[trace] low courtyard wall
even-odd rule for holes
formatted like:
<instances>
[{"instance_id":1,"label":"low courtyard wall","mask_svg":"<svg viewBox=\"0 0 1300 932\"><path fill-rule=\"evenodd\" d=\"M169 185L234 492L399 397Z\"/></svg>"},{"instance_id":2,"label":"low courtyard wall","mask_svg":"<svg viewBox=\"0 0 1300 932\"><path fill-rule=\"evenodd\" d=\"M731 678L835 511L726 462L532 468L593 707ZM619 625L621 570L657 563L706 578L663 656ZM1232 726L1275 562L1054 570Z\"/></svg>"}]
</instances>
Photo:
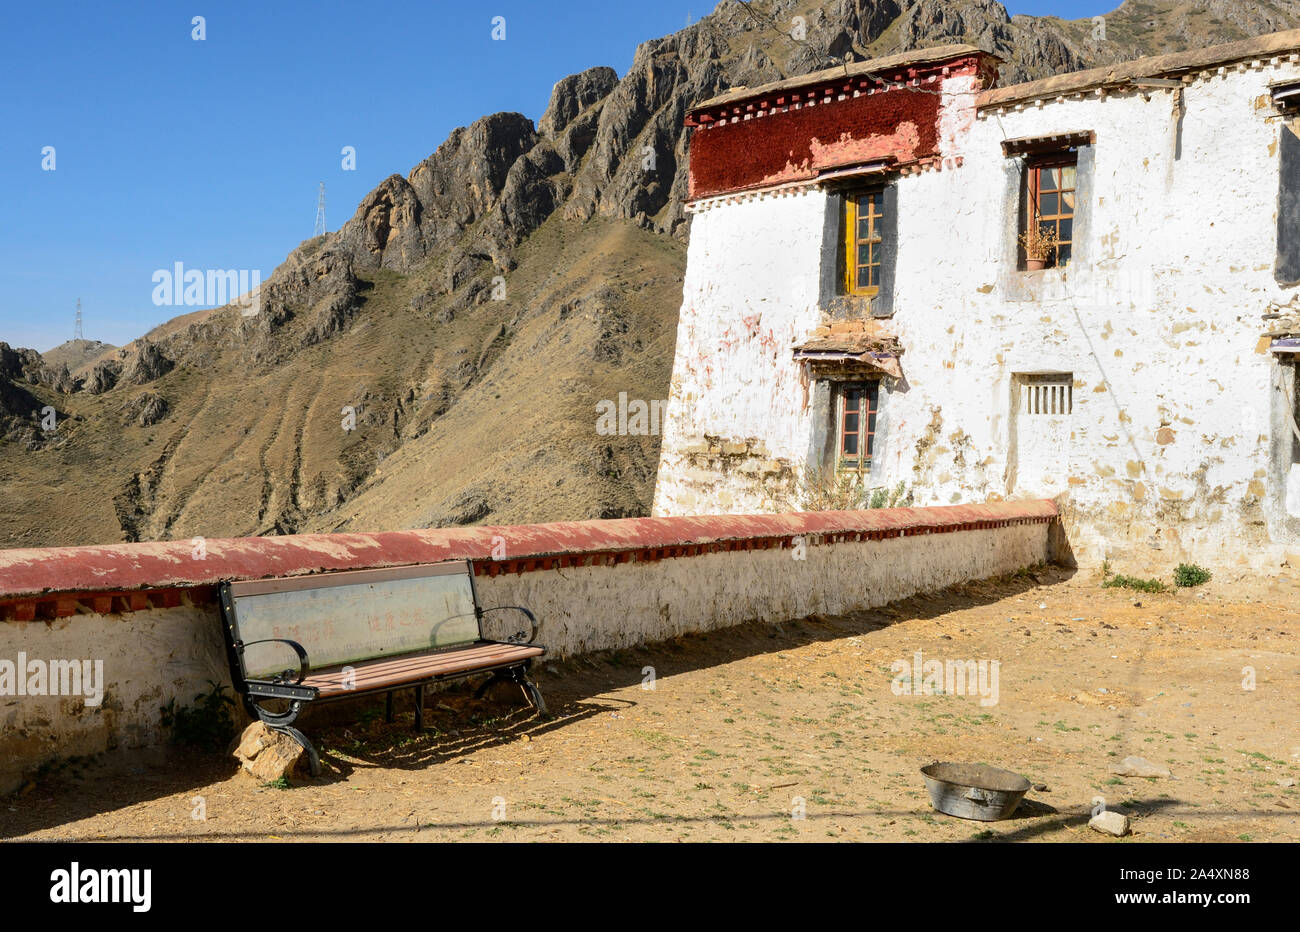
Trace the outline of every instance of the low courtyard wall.
<instances>
[{"instance_id":1,"label":"low courtyard wall","mask_svg":"<svg viewBox=\"0 0 1300 932\"><path fill-rule=\"evenodd\" d=\"M155 745L165 740L160 709L174 698L179 706L228 679L216 593L219 582L466 559L472 564L482 605L523 604L534 610L541 626L537 638L554 657L617 648L736 625L863 610L922 592L1010 572L1052 559L1058 511L1050 500L982 505L769 515L642 518L512 526L121 544L83 547L0 550L0 794L15 791L43 764L71 756Z\"/></svg>"}]
</instances>

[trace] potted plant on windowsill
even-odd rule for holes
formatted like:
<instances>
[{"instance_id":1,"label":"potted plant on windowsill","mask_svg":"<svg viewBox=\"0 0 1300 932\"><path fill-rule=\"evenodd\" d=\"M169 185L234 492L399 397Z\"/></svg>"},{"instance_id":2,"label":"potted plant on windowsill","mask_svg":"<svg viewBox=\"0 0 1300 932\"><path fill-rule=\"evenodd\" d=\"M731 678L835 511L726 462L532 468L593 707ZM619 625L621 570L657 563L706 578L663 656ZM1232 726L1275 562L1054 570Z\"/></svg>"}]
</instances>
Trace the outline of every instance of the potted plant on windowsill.
<instances>
[{"instance_id":1,"label":"potted plant on windowsill","mask_svg":"<svg viewBox=\"0 0 1300 932\"><path fill-rule=\"evenodd\" d=\"M1055 256L1059 243L1056 231L1052 227L1044 228L1036 223L1019 236L1020 245L1024 248L1026 256L1026 269L1032 271L1041 270L1047 267L1048 262Z\"/></svg>"}]
</instances>

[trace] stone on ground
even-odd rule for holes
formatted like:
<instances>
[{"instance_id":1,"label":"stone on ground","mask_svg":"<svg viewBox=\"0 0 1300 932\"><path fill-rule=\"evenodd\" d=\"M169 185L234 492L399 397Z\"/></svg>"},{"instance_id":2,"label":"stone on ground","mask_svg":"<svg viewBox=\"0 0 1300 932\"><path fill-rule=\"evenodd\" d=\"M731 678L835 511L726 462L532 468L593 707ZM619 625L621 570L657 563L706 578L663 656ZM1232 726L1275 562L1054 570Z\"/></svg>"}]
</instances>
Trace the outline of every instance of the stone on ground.
<instances>
[{"instance_id":1,"label":"stone on ground","mask_svg":"<svg viewBox=\"0 0 1300 932\"><path fill-rule=\"evenodd\" d=\"M1116 837L1122 837L1129 833L1129 820L1127 816L1113 811L1104 811L1092 817L1089 822L1089 827L1096 831Z\"/></svg>"},{"instance_id":2,"label":"stone on ground","mask_svg":"<svg viewBox=\"0 0 1300 932\"><path fill-rule=\"evenodd\" d=\"M234 753L244 771L263 782L273 782L282 778L289 779L305 749L289 736L271 729L263 722L258 721L251 724L244 730Z\"/></svg>"},{"instance_id":3,"label":"stone on ground","mask_svg":"<svg viewBox=\"0 0 1300 932\"><path fill-rule=\"evenodd\" d=\"M1149 778L1159 778L1170 777L1172 773L1167 769L1153 764L1140 757L1134 756L1125 757L1112 771L1116 775Z\"/></svg>"}]
</instances>

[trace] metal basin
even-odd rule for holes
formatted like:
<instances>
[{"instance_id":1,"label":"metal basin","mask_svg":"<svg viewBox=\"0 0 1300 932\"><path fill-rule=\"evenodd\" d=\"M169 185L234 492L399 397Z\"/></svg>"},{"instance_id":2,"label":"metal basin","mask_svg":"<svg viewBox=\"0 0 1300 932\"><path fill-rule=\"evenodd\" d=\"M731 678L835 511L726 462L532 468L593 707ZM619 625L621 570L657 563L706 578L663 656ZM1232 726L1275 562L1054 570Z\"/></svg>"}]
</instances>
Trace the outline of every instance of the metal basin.
<instances>
[{"instance_id":1,"label":"metal basin","mask_svg":"<svg viewBox=\"0 0 1300 932\"><path fill-rule=\"evenodd\" d=\"M1010 818L1031 786L1026 778L1013 772L981 764L936 762L921 768L933 807L940 812L962 818L981 821L994 821Z\"/></svg>"}]
</instances>

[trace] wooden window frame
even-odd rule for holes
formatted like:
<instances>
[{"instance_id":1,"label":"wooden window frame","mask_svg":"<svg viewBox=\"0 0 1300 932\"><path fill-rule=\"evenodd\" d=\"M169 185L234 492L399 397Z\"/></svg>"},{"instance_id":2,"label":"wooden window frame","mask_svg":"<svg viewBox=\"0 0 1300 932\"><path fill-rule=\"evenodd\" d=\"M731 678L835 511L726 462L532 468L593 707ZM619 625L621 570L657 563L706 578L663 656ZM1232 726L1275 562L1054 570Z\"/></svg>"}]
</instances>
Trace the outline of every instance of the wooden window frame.
<instances>
[{"instance_id":1,"label":"wooden window frame","mask_svg":"<svg viewBox=\"0 0 1300 932\"><path fill-rule=\"evenodd\" d=\"M873 458L876 422L879 411L879 380L870 379L859 381L834 382L834 404L835 456L836 472L864 474L870 471ZM857 431L845 431L847 415L851 413L847 405L849 391L860 389ZM845 453L845 438L850 435L856 436L858 440L858 453L850 459ZM862 402L866 405L864 412Z\"/></svg>"},{"instance_id":2,"label":"wooden window frame","mask_svg":"<svg viewBox=\"0 0 1300 932\"><path fill-rule=\"evenodd\" d=\"M845 193L844 284L845 293L849 295L872 296L879 294L881 277L884 265L884 229L885 217L884 208L885 190L883 186L873 186L868 188L855 189ZM860 201L867 201L868 236L864 239L858 235L858 224L861 217ZM858 263L858 246L865 243L870 251L868 264L862 267ZM864 284L859 279L860 269L868 269L868 282ZM874 269L874 283L870 278Z\"/></svg>"},{"instance_id":3,"label":"wooden window frame","mask_svg":"<svg viewBox=\"0 0 1300 932\"><path fill-rule=\"evenodd\" d=\"M1026 163L1026 189L1025 210L1021 219L1020 230L1022 234L1030 228L1030 224L1051 225L1059 236L1061 220L1069 220L1071 224L1071 238L1065 243L1069 246L1070 254L1064 262L1060 261L1059 249L1049 268L1062 268L1068 266L1073 257L1074 233L1073 226L1078 214L1078 149L1072 149L1040 154L1029 157ZM1074 187L1049 189L1048 193L1056 193L1058 197L1058 213L1046 216L1041 215L1038 210L1039 197L1042 192L1041 185L1042 173L1045 169L1067 167L1075 168ZM1067 213L1062 212L1065 200L1060 196L1066 192L1074 195L1074 204Z\"/></svg>"}]
</instances>

